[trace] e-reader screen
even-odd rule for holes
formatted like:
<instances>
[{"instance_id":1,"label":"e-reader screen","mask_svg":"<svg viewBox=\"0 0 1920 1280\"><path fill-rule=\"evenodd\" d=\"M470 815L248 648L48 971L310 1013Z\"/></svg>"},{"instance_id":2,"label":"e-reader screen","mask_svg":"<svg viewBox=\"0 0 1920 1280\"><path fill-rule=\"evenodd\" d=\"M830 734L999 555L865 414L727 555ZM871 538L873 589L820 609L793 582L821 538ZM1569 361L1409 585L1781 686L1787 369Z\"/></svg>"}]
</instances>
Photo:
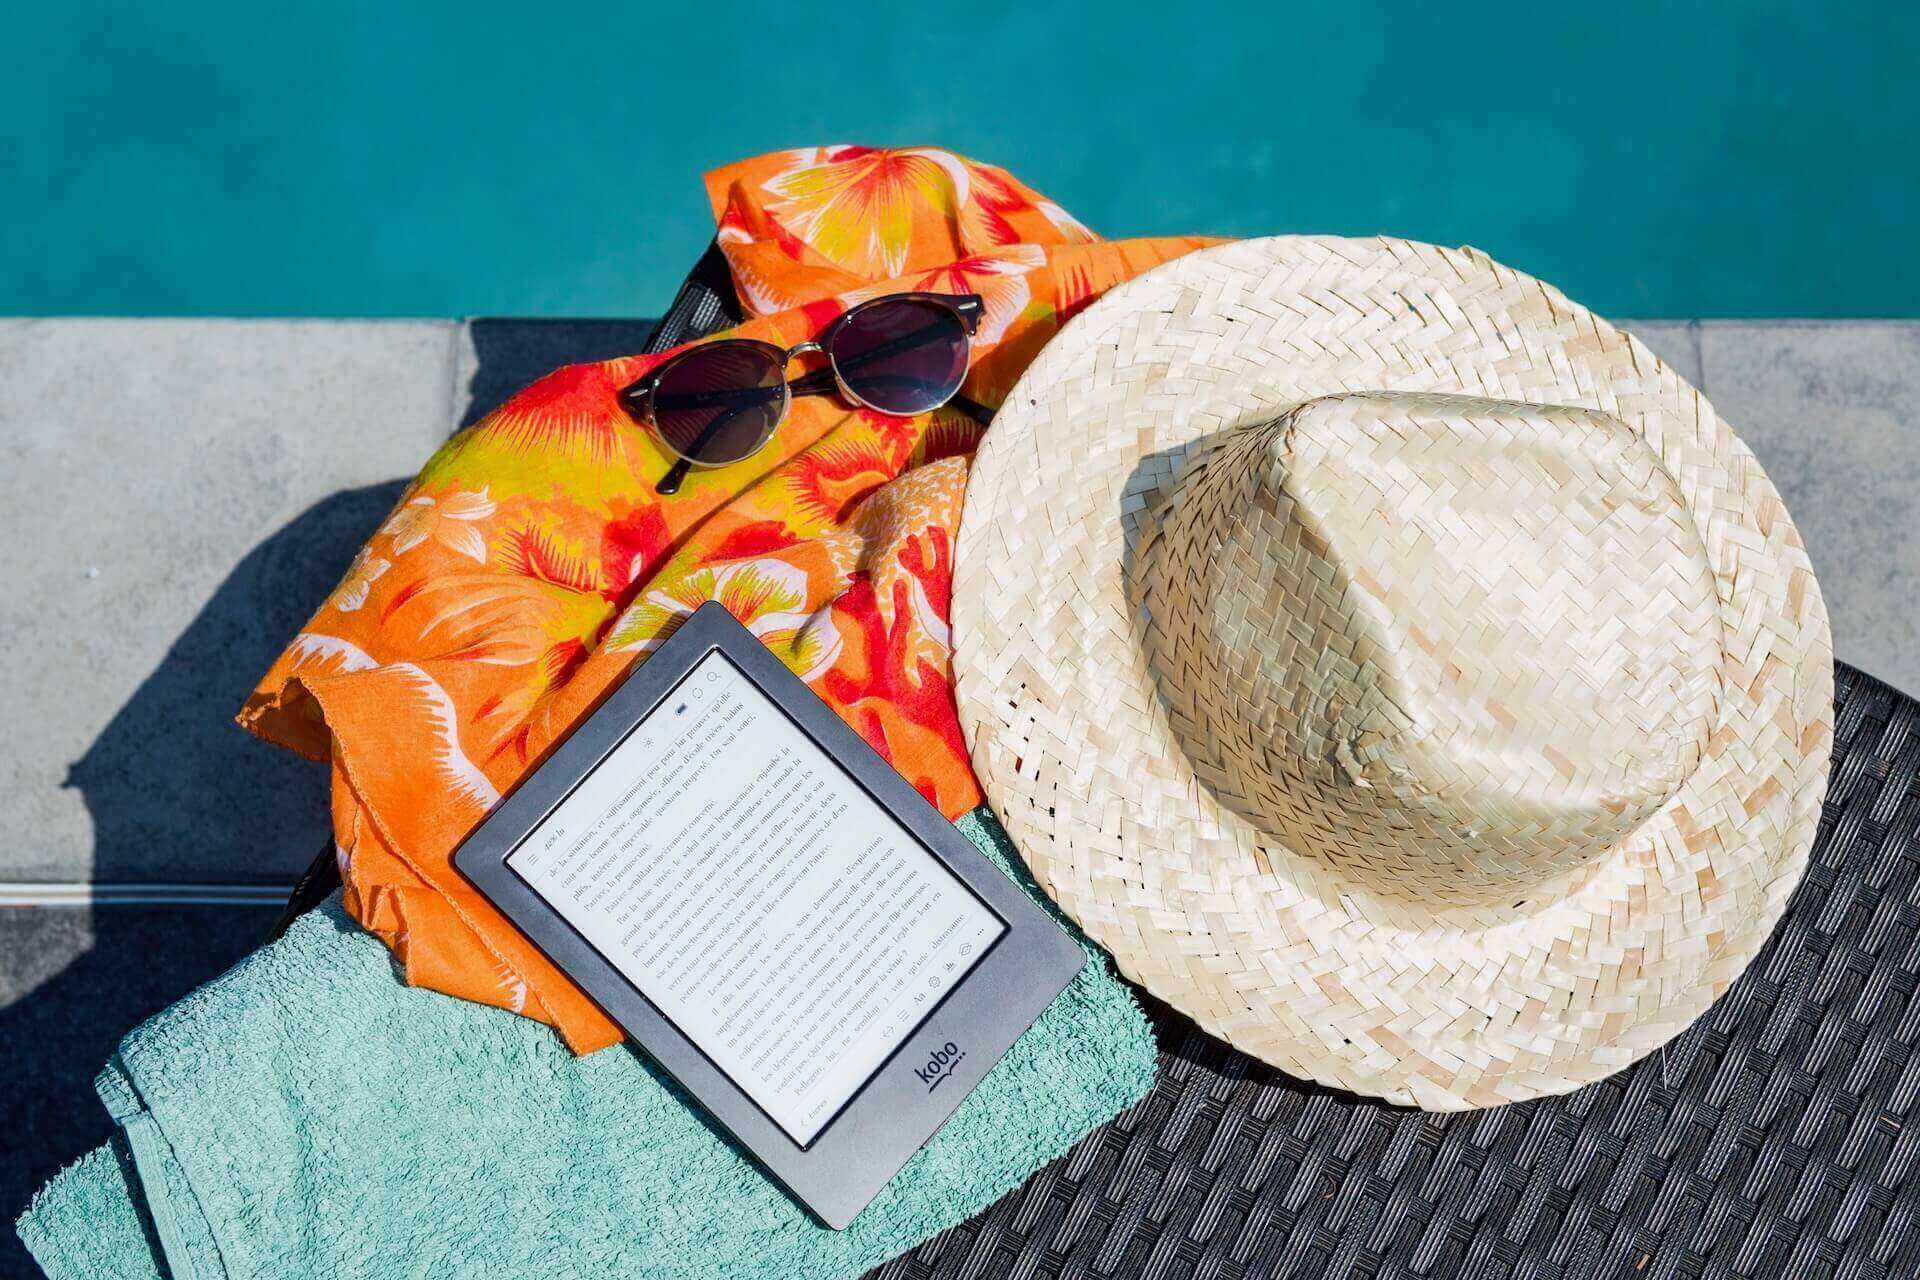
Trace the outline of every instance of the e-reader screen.
<instances>
[{"instance_id":1,"label":"e-reader screen","mask_svg":"<svg viewBox=\"0 0 1920 1280\"><path fill-rule=\"evenodd\" d=\"M806 1148L1008 929L1006 924L811 739L725 655L715 648L612 748L505 858L508 866L796 1143Z\"/></svg>"}]
</instances>

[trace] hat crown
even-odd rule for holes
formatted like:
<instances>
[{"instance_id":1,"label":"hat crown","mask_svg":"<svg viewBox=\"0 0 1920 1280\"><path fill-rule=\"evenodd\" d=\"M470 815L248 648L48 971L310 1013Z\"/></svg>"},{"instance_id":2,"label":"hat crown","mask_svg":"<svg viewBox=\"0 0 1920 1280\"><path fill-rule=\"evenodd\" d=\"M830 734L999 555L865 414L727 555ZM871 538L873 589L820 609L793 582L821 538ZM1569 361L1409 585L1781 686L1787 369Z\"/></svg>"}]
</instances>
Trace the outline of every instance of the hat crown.
<instances>
[{"instance_id":1,"label":"hat crown","mask_svg":"<svg viewBox=\"0 0 1920 1280\"><path fill-rule=\"evenodd\" d=\"M1188 465L1139 562L1148 659L1182 745L1202 781L1265 828L1373 892L1437 902L1478 904L1596 861L1669 799L1699 763L1718 718L1723 657L1717 593L1707 551L1676 482L1643 439L1611 415L1583 409L1439 395L1346 394L1306 401L1276 420L1226 431Z\"/></svg>"}]
</instances>

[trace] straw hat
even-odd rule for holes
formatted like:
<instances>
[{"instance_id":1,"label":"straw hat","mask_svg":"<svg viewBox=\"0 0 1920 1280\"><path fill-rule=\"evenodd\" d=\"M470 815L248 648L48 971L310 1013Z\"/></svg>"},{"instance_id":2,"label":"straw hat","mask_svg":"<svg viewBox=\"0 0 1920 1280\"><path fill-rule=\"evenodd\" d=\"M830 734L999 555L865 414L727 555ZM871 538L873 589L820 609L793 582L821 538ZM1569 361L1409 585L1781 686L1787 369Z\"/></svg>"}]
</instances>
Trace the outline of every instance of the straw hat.
<instances>
[{"instance_id":1,"label":"straw hat","mask_svg":"<svg viewBox=\"0 0 1920 1280\"><path fill-rule=\"evenodd\" d=\"M1223 1039L1292 1073L1403 1103L1454 1110L1561 1092L1615 1072L1683 1030L1741 971L1767 938L1804 866L1824 792L1832 730L1831 644L1825 609L1800 537L1761 468L1701 396L1639 343L1541 283L1477 254L1394 240L1285 237L1227 245L1175 260L1109 293L1050 342L1013 391L975 459L956 554L954 637L959 711L987 796L1043 885L1128 975Z\"/></svg>"}]
</instances>

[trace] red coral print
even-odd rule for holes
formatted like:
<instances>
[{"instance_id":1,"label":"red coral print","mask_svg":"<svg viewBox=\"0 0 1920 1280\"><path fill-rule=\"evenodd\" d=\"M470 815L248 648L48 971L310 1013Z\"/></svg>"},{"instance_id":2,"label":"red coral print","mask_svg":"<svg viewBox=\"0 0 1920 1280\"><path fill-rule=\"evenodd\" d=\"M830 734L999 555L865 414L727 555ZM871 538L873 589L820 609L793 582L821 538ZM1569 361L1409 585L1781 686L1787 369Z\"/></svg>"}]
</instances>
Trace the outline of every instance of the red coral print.
<instances>
[{"instance_id":1,"label":"red coral print","mask_svg":"<svg viewBox=\"0 0 1920 1280\"><path fill-rule=\"evenodd\" d=\"M951 626L952 559L948 531L936 526L926 530L923 537L910 539L899 553L899 563L918 580L921 596L930 608L935 620Z\"/></svg>"},{"instance_id":2,"label":"red coral print","mask_svg":"<svg viewBox=\"0 0 1920 1280\"><path fill-rule=\"evenodd\" d=\"M735 529L714 546L711 558L715 560L734 560L763 556L795 545L801 540L779 520L759 520Z\"/></svg>"},{"instance_id":3,"label":"red coral print","mask_svg":"<svg viewBox=\"0 0 1920 1280\"><path fill-rule=\"evenodd\" d=\"M966 749L946 668L924 658L908 659L914 624L908 583L896 580L891 593L892 622L882 617L870 575L862 571L834 605L836 615L850 620L860 637L859 647L866 656L866 676L855 679L838 666L824 675L819 683L824 693L838 706L858 711L854 724L874 747L899 767L902 755L887 728L893 716L929 731L946 749L964 756Z\"/></svg>"},{"instance_id":4,"label":"red coral print","mask_svg":"<svg viewBox=\"0 0 1920 1280\"><path fill-rule=\"evenodd\" d=\"M793 461L787 485L795 508L820 523L838 524L844 520L845 514L897 472L886 454L872 442L847 440L812 448Z\"/></svg>"},{"instance_id":5,"label":"red coral print","mask_svg":"<svg viewBox=\"0 0 1920 1280\"><path fill-rule=\"evenodd\" d=\"M924 418L905 418L862 407L856 411L856 419L862 429L870 433L888 460L890 469L896 473L911 453L923 426Z\"/></svg>"}]
</instances>

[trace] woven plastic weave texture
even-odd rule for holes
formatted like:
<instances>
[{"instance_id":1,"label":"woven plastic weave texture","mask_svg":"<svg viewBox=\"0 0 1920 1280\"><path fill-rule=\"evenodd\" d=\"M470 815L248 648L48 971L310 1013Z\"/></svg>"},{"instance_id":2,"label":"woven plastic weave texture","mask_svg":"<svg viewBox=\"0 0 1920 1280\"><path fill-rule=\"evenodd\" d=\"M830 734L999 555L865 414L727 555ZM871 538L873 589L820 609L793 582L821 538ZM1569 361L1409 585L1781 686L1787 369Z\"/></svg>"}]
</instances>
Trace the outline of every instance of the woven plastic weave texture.
<instances>
[{"instance_id":1,"label":"woven plastic weave texture","mask_svg":"<svg viewBox=\"0 0 1920 1280\"><path fill-rule=\"evenodd\" d=\"M1565 1096L1446 1116L1393 1107L1295 1081L1209 1038L1166 1010L1155 1010L1163 1058L1152 1094L985 1212L872 1273L887 1280L961 1280L974 1277L1425 1277L1625 1280L1920 1277L1920 746L1920 704L1844 665L1836 669L1836 745L1831 785L1809 867L1782 923L1746 975L1687 1032L1630 1070Z\"/></svg>"}]
</instances>

